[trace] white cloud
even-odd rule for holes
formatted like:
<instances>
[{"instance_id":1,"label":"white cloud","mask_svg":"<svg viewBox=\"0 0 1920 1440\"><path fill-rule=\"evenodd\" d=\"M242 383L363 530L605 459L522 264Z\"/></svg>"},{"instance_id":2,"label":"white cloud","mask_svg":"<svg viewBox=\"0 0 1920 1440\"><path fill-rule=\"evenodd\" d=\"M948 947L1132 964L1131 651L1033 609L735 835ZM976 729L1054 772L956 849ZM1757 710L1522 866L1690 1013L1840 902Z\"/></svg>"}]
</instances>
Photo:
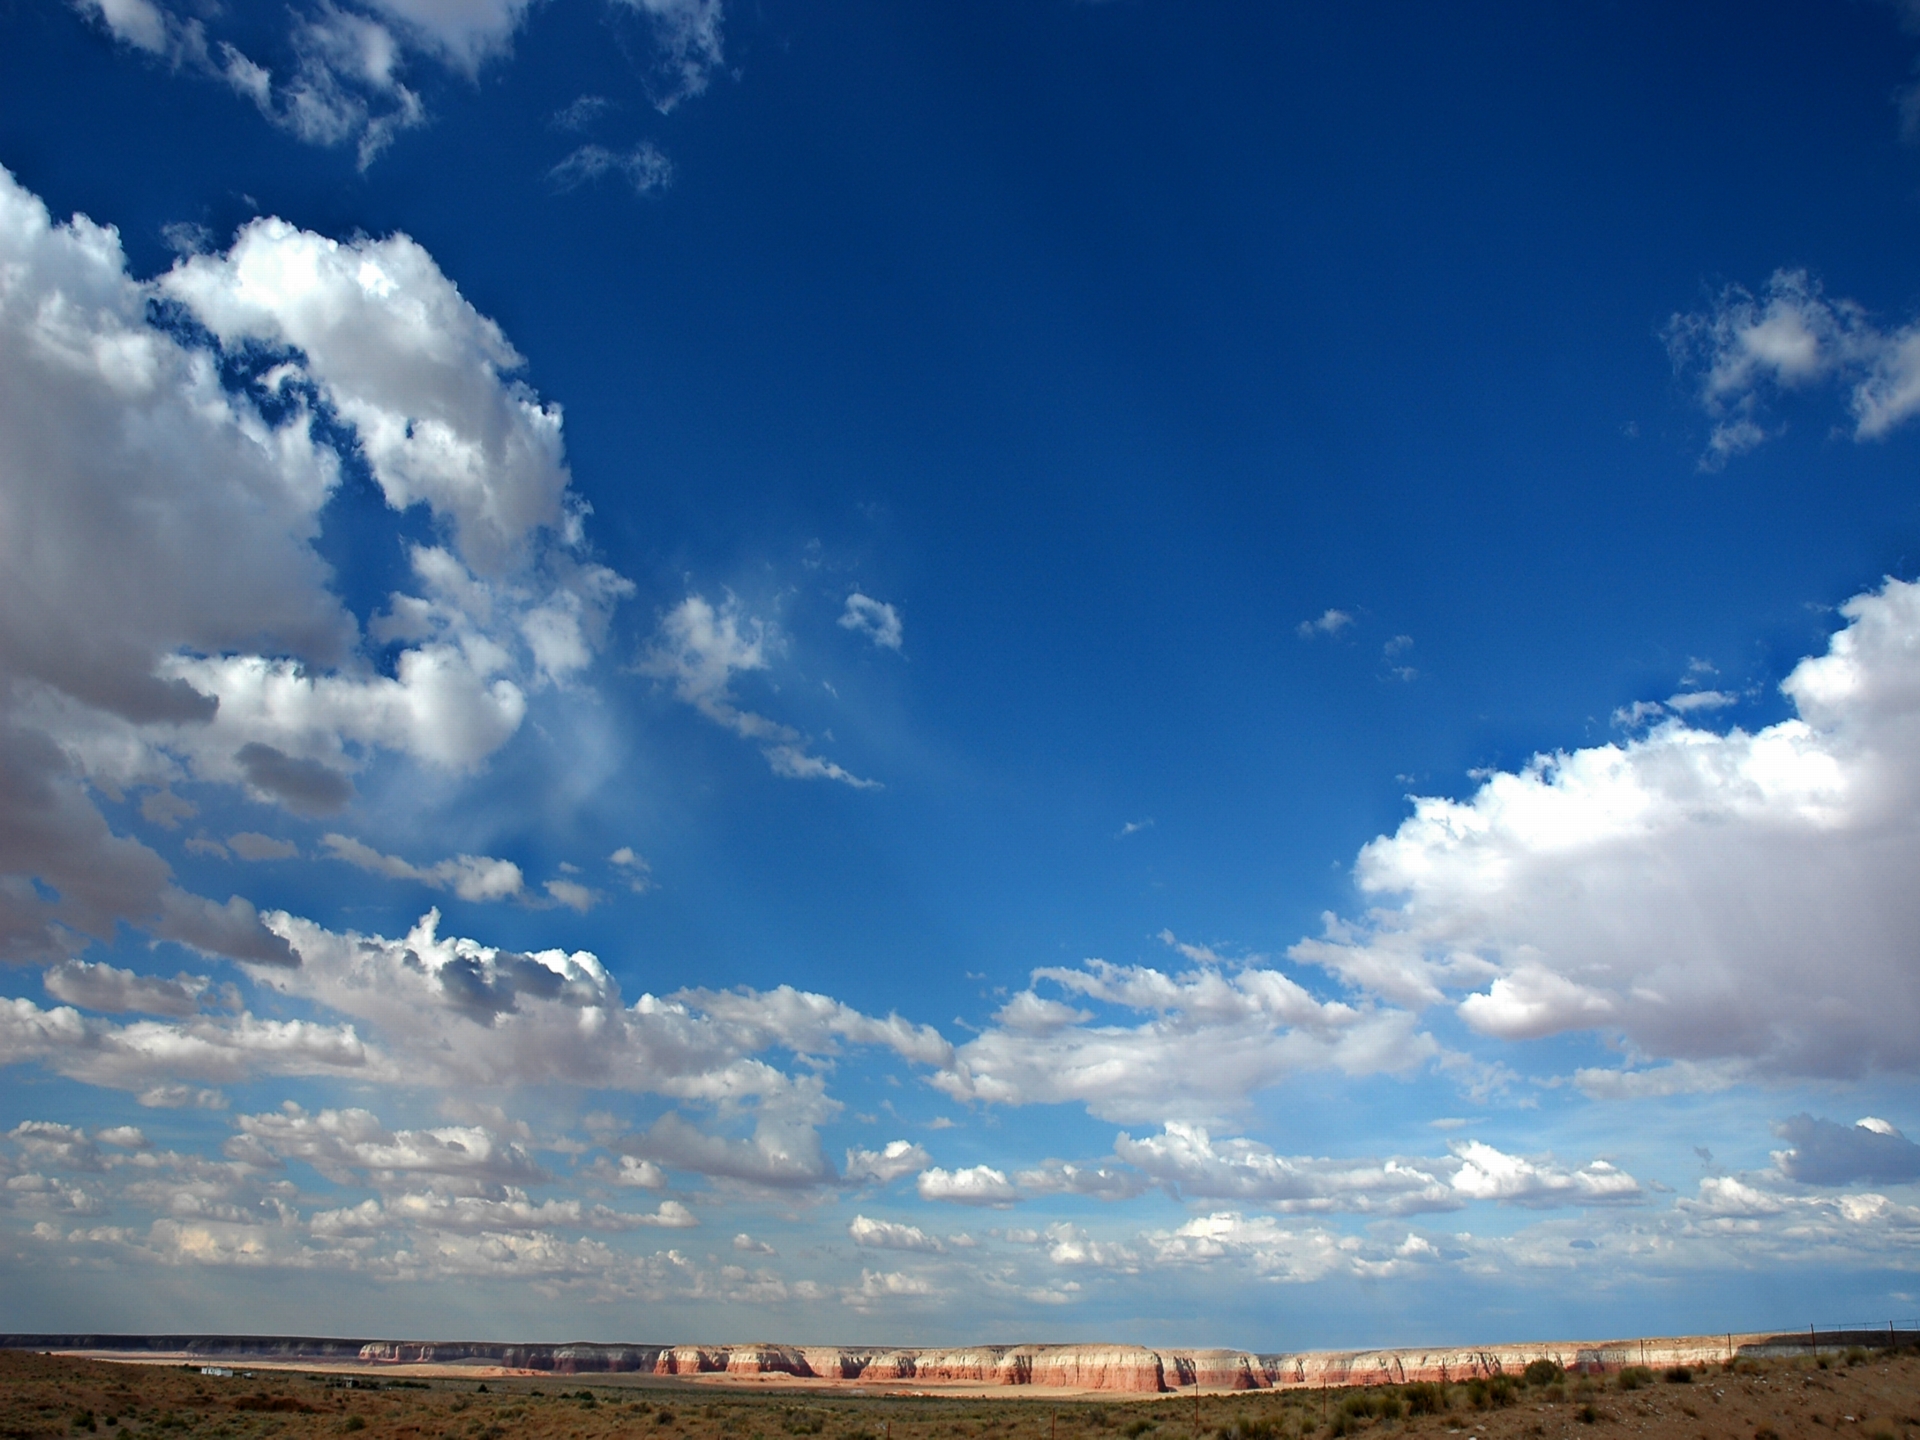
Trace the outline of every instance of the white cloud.
<instances>
[{"instance_id":1,"label":"white cloud","mask_svg":"<svg viewBox=\"0 0 1920 1440\"><path fill-rule=\"evenodd\" d=\"M357 1108L308 1112L290 1101L279 1111L237 1117L238 1138L228 1147L231 1157L271 1166L284 1159L302 1159L335 1184L352 1184L362 1178L386 1187L399 1186L407 1176L432 1176L446 1184L473 1186L523 1184L548 1178L522 1146L475 1125L390 1131L371 1112Z\"/></svg>"},{"instance_id":2,"label":"white cloud","mask_svg":"<svg viewBox=\"0 0 1920 1440\"><path fill-rule=\"evenodd\" d=\"M967 1205L1005 1207L1021 1198L1004 1172L983 1164L951 1171L937 1167L924 1170L918 1178L916 1187L921 1199Z\"/></svg>"},{"instance_id":3,"label":"white cloud","mask_svg":"<svg viewBox=\"0 0 1920 1440\"><path fill-rule=\"evenodd\" d=\"M423 123L428 116L418 93L403 81L409 50L420 52L472 78L486 59L504 53L529 8L529 0L365 0L380 18L325 0L306 11L291 12L286 41L294 56L291 70L280 78L224 40L210 39L207 31L224 17L202 6L202 18L184 19L151 0L74 0L74 6L118 40L184 71L215 79L253 103L268 121L314 145L354 144L364 169L400 131Z\"/></svg>"},{"instance_id":4,"label":"white cloud","mask_svg":"<svg viewBox=\"0 0 1920 1440\"><path fill-rule=\"evenodd\" d=\"M582 145L571 152L549 171L548 179L560 191L570 191L616 173L627 182L636 193L643 196L663 189L671 184L674 172L671 160L651 142L642 141L627 152L616 152L598 144Z\"/></svg>"},{"instance_id":5,"label":"white cloud","mask_svg":"<svg viewBox=\"0 0 1920 1440\"><path fill-rule=\"evenodd\" d=\"M681 101L704 93L712 73L723 64L722 24L724 13L721 0L622 0L647 19L661 54L651 90L655 105L663 114L672 111Z\"/></svg>"},{"instance_id":6,"label":"white cloud","mask_svg":"<svg viewBox=\"0 0 1920 1440\"><path fill-rule=\"evenodd\" d=\"M628 582L583 558L580 513L567 491L557 412L510 375L520 358L406 237L338 244L268 218L248 226L225 255L194 255L150 285L131 279L115 234L82 218L55 226L38 200L0 173L0 462L0 505L33 511L34 527L0 527L0 876L0 952L32 957L71 952L74 934L107 939L118 921L238 959L289 958L240 898L220 904L178 891L158 854L109 830L86 787L111 795L193 779L239 785L255 800L318 814L352 799L351 774L382 747L453 769L478 766L519 728L531 687L563 682L587 662ZM398 650L387 671L368 653L313 544L341 467L323 412L345 427L395 507L424 502L453 541L412 551L415 593L393 596L373 638ZM223 384L220 359L251 378Z\"/></svg>"},{"instance_id":7,"label":"white cloud","mask_svg":"<svg viewBox=\"0 0 1920 1440\"><path fill-rule=\"evenodd\" d=\"M223 1083L261 1075L355 1074L364 1072L373 1058L350 1025L332 1026L301 1020L263 1020L246 1013L231 1018L203 1016L168 1022L143 1020L122 1024L85 1016L67 1006L44 1009L25 999L0 1000L0 1065L38 1061L60 1074L89 1084L145 1092L165 1080L183 1078ZM169 1090L160 1089L156 1103L174 1103ZM196 1098L183 1088L179 1103L195 1103Z\"/></svg>"},{"instance_id":8,"label":"white cloud","mask_svg":"<svg viewBox=\"0 0 1920 1440\"><path fill-rule=\"evenodd\" d=\"M481 902L523 898L526 893L523 873L515 863L495 858L462 854L427 867L418 867L400 858L379 853L356 839L335 833L322 835L321 845L334 858L361 869L395 879L410 880L437 890L451 890L463 900Z\"/></svg>"},{"instance_id":9,"label":"white cloud","mask_svg":"<svg viewBox=\"0 0 1920 1440\"><path fill-rule=\"evenodd\" d=\"M777 1255L775 1247L742 1231L733 1237L732 1248L737 1252L752 1254Z\"/></svg>"},{"instance_id":10,"label":"white cloud","mask_svg":"<svg viewBox=\"0 0 1920 1440\"><path fill-rule=\"evenodd\" d=\"M1920 990L1908 961L1908 938L1920 928L1920 894L1909 882L1920 847L1920 586L1891 581L1841 608L1846 622L1824 655L1803 660L1781 686L1797 716L1755 732L1713 733L1670 720L1637 740L1537 758L1521 771L1490 776L1469 800L1419 799L1409 820L1363 849L1355 878L1381 905L1357 928L1331 922L1327 938L1298 944L1292 952L1353 982L1417 1005L1467 991L1458 1013L1480 1032L1512 1040L1592 1028L1614 1033L1649 1060L1752 1063L1773 1077L1911 1073L1920 1065Z\"/></svg>"},{"instance_id":11,"label":"white cloud","mask_svg":"<svg viewBox=\"0 0 1920 1440\"><path fill-rule=\"evenodd\" d=\"M1301 622L1295 629L1301 639L1312 639L1318 636L1330 636L1338 634L1355 623L1355 617L1349 612L1330 607L1315 619Z\"/></svg>"},{"instance_id":12,"label":"white cloud","mask_svg":"<svg viewBox=\"0 0 1920 1440\"><path fill-rule=\"evenodd\" d=\"M1291 1229L1269 1216L1246 1217L1235 1212L1218 1212L1192 1220L1172 1232L1151 1232L1144 1237L1158 1263L1173 1265L1209 1265L1223 1261L1245 1267L1262 1279L1282 1283L1305 1283L1353 1269L1360 1242L1321 1228Z\"/></svg>"},{"instance_id":13,"label":"white cloud","mask_svg":"<svg viewBox=\"0 0 1920 1440\"><path fill-rule=\"evenodd\" d=\"M851 1148L846 1153L843 1179L850 1185L884 1185L931 1166L931 1157L923 1147L907 1140L898 1139L887 1143L880 1151Z\"/></svg>"},{"instance_id":14,"label":"white cloud","mask_svg":"<svg viewBox=\"0 0 1920 1440\"><path fill-rule=\"evenodd\" d=\"M1044 1244L1049 1260L1056 1265L1066 1267L1086 1267L1134 1274L1140 1267L1140 1255L1126 1244L1098 1239L1085 1230L1066 1222L1057 1222L1042 1232L1039 1243Z\"/></svg>"},{"instance_id":15,"label":"white cloud","mask_svg":"<svg viewBox=\"0 0 1920 1440\"><path fill-rule=\"evenodd\" d=\"M691 706L714 723L759 746L774 773L791 779L833 779L860 789L878 788L878 782L857 777L837 765L810 753L797 730L740 707L730 687L735 674L764 670L781 642L777 630L766 621L745 614L731 594L718 610L702 596L692 594L663 617L657 633L637 665L640 672L669 684L676 698Z\"/></svg>"},{"instance_id":16,"label":"white cloud","mask_svg":"<svg viewBox=\"0 0 1920 1440\"><path fill-rule=\"evenodd\" d=\"M943 1253L945 1248L939 1239L912 1225L873 1219L858 1213L848 1226L848 1233L856 1245L862 1247L928 1253Z\"/></svg>"},{"instance_id":17,"label":"white cloud","mask_svg":"<svg viewBox=\"0 0 1920 1440\"><path fill-rule=\"evenodd\" d=\"M1452 1177L1452 1187L1464 1197L1533 1207L1573 1203L1584 1204L1630 1202L1643 1198L1638 1182L1606 1161L1596 1160L1576 1171L1504 1153L1478 1140L1451 1147L1460 1167Z\"/></svg>"},{"instance_id":18,"label":"white cloud","mask_svg":"<svg viewBox=\"0 0 1920 1440\"><path fill-rule=\"evenodd\" d=\"M644 894L654 888L650 863L628 846L621 846L608 857L609 863L621 872L631 890L637 894Z\"/></svg>"},{"instance_id":19,"label":"white cloud","mask_svg":"<svg viewBox=\"0 0 1920 1440\"><path fill-rule=\"evenodd\" d=\"M1130 1199L1151 1187L1152 1181L1138 1170L1114 1168L1103 1165L1092 1166L1049 1160L1037 1167L1017 1173L1013 1179L1021 1194L1028 1196L1056 1194L1082 1195L1110 1201Z\"/></svg>"},{"instance_id":20,"label":"white cloud","mask_svg":"<svg viewBox=\"0 0 1920 1440\"><path fill-rule=\"evenodd\" d=\"M1703 464L1714 466L1765 441L1768 433L1761 422L1767 401L1777 393L1834 381L1848 388L1855 440L1879 439L1920 412L1920 321L1885 331L1851 300L1831 300L1805 271L1776 270L1759 299L1737 285L1722 292L1708 311L1672 317L1665 334L1677 370L1698 384L1700 402L1715 422Z\"/></svg>"},{"instance_id":21,"label":"white cloud","mask_svg":"<svg viewBox=\"0 0 1920 1440\"><path fill-rule=\"evenodd\" d=\"M171 17L148 0L75 0L75 8L102 24L116 40L155 55L165 55L173 44Z\"/></svg>"},{"instance_id":22,"label":"white cloud","mask_svg":"<svg viewBox=\"0 0 1920 1440\"><path fill-rule=\"evenodd\" d=\"M863 1268L859 1285L844 1287L841 1300L852 1308L864 1310L886 1300L927 1296L932 1293L931 1283L924 1278L899 1272L874 1272Z\"/></svg>"},{"instance_id":23,"label":"white cloud","mask_svg":"<svg viewBox=\"0 0 1920 1440\"><path fill-rule=\"evenodd\" d=\"M900 651L903 643L903 623L897 610L892 604L876 600L856 591L847 596L843 612L837 623L842 627L865 636L877 647Z\"/></svg>"},{"instance_id":24,"label":"white cloud","mask_svg":"<svg viewBox=\"0 0 1920 1440\"><path fill-rule=\"evenodd\" d=\"M1150 1017L1133 1025L1091 1023L1085 1012L1027 991L1014 996L988 1028L958 1050L952 1065L933 1078L938 1087L957 1098L1012 1104L1082 1102L1097 1116L1119 1120L1198 1119L1235 1110L1256 1092L1303 1070L1336 1068L1352 1075L1404 1071L1437 1056L1438 1048L1406 1011L1317 999L1280 971L1251 965L1232 974L1213 959L1179 975L1093 960L1076 969L1045 968L1033 975L1082 998Z\"/></svg>"},{"instance_id":25,"label":"white cloud","mask_svg":"<svg viewBox=\"0 0 1920 1440\"><path fill-rule=\"evenodd\" d=\"M598 893L587 886L572 880L557 878L543 882L543 888L554 902L584 914L601 898Z\"/></svg>"},{"instance_id":26,"label":"white cloud","mask_svg":"<svg viewBox=\"0 0 1920 1440\"><path fill-rule=\"evenodd\" d=\"M808 1123L794 1123L774 1111L763 1110L752 1138L733 1140L706 1134L671 1111L661 1117L647 1130L617 1141L624 1153L674 1168L769 1189L805 1189L831 1181L832 1168L821 1153L817 1135Z\"/></svg>"},{"instance_id":27,"label":"white cloud","mask_svg":"<svg viewBox=\"0 0 1920 1440\"><path fill-rule=\"evenodd\" d=\"M468 73L474 72L482 61L505 50L529 9L532 0L369 0L373 5L399 23L406 33Z\"/></svg>"},{"instance_id":28,"label":"white cloud","mask_svg":"<svg viewBox=\"0 0 1920 1440\"><path fill-rule=\"evenodd\" d=\"M1431 1162L1392 1160L1343 1161L1281 1156L1255 1141L1239 1138L1216 1141L1202 1128L1170 1121L1160 1135L1136 1139L1124 1133L1115 1139L1115 1154L1153 1180L1192 1198L1255 1200L1282 1211L1377 1211L1393 1214L1456 1208L1462 1201Z\"/></svg>"},{"instance_id":29,"label":"white cloud","mask_svg":"<svg viewBox=\"0 0 1920 1440\"><path fill-rule=\"evenodd\" d=\"M523 1190L507 1185L499 1196L445 1195L435 1192L403 1192L349 1207L315 1213L308 1222L315 1235L383 1234L404 1224L432 1231L465 1233L540 1232L561 1228L616 1232L647 1228L690 1228L698 1225L697 1217L681 1203L667 1199L652 1214L633 1214L569 1199L532 1202Z\"/></svg>"}]
</instances>

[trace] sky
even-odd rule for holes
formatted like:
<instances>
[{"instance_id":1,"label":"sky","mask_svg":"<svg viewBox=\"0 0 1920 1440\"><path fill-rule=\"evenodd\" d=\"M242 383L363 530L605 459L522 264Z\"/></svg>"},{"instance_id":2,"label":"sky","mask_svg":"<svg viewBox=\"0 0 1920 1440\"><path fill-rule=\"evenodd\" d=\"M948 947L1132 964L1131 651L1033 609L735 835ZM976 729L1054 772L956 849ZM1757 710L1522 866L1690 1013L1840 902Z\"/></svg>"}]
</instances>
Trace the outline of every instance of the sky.
<instances>
[{"instance_id":1,"label":"sky","mask_svg":"<svg viewBox=\"0 0 1920 1440\"><path fill-rule=\"evenodd\" d=\"M809 7L778 0L3 0L0 71L0 1329L913 1344L1067 1339L1281 1349L1881 1324L1920 1309L1920 287L1920 6L1883 0L1410 6L998 0Z\"/></svg>"}]
</instances>

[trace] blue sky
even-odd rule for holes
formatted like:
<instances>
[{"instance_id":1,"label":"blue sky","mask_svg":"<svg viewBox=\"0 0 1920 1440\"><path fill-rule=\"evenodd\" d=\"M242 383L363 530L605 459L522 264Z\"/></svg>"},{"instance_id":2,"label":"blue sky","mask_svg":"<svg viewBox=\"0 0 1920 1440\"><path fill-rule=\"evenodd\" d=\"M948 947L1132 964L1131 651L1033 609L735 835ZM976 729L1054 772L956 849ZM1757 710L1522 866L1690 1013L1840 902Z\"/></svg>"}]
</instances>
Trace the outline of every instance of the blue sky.
<instances>
[{"instance_id":1,"label":"blue sky","mask_svg":"<svg viewBox=\"0 0 1920 1440\"><path fill-rule=\"evenodd\" d=\"M1283 1347L1762 1327L1908 1316L1920 1307L1919 955L1920 359L1920 11L1893 4L1325 7L1063 2L810 8L723 0L356 0L242 8L185 0L18 0L0 21L0 1180L0 1326L638 1339L1121 1339Z\"/></svg>"}]
</instances>

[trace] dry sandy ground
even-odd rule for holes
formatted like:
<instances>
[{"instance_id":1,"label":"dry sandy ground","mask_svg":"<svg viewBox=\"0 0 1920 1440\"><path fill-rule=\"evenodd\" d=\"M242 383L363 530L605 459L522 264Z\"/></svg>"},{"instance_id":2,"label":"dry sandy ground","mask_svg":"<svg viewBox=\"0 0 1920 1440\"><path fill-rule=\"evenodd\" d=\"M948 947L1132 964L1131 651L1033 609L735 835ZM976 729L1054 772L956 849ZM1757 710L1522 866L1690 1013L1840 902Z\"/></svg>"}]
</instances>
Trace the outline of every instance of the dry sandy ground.
<instances>
[{"instance_id":1,"label":"dry sandy ground","mask_svg":"<svg viewBox=\"0 0 1920 1440\"><path fill-rule=\"evenodd\" d=\"M0 1352L0 1440L492 1440L1116 1440L1294 1440L1299 1437L1423 1435L1502 1440L1560 1435L1681 1440L1920 1437L1920 1355L1855 1352L1827 1361L1749 1361L1623 1389L1620 1376L1513 1387L1509 1396L1470 1386L1240 1392L1206 1397L1072 1397L1029 1390L972 1396L861 1393L859 1387L768 1389L638 1376L427 1377L306 1370L237 1369L232 1377L204 1377L198 1368ZM1432 1413L1409 1413L1409 1404L1438 1406Z\"/></svg>"}]
</instances>

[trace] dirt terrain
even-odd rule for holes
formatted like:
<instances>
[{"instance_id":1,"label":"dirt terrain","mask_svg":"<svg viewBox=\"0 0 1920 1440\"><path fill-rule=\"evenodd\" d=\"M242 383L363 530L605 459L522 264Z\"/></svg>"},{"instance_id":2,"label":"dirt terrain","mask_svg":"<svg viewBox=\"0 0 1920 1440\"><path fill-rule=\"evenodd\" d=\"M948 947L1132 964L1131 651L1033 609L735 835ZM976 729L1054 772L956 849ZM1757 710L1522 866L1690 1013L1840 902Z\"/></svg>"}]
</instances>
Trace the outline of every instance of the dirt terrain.
<instances>
[{"instance_id":1,"label":"dirt terrain","mask_svg":"<svg viewBox=\"0 0 1920 1440\"><path fill-rule=\"evenodd\" d=\"M201 1365L132 1364L0 1351L0 1440L393 1440L896 1440L1287 1440L1364 1434L1479 1437L1609 1436L1681 1440L1783 1440L1831 1436L1911 1440L1920 1435L1920 1352L1856 1350L1813 1358L1752 1360L1694 1370L1631 1369L1602 1377L1555 1374L1551 1362L1539 1361L1532 1373L1450 1384L1281 1389L1197 1396L1090 1397L880 1394L847 1387L734 1386L717 1376L694 1381L645 1375L458 1378L234 1367L232 1374L203 1374Z\"/></svg>"}]
</instances>

